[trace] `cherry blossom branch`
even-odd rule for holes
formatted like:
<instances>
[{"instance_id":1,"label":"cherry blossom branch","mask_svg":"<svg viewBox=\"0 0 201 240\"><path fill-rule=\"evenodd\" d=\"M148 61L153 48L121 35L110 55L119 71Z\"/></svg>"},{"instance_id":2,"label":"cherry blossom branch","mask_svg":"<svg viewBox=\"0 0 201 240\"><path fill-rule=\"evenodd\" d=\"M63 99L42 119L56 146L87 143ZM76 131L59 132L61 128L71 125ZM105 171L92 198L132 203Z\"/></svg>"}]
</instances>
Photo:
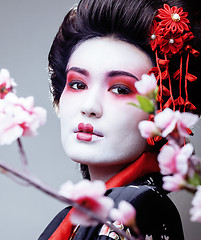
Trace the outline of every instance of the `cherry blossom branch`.
<instances>
[{"instance_id":1,"label":"cherry blossom branch","mask_svg":"<svg viewBox=\"0 0 201 240\"><path fill-rule=\"evenodd\" d=\"M20 157L24 171L28 171L28 162L24 149L20 138L17 139L18 147L19 147Z\"/></svg>"},{"instance_id":2,"label":"cherry blossom branch","mask_svg":"<svg viewBox=\"0 0 201 240\"><path fill-rule=\"evenodd\" d=\"M23 186L30 186L30 184L22 180L21 180L17 177L11 173L0 168L0 172L1 172L6 176L18 184L22 185Z\"/></svg>"},{"instance_id":3,"label":"cherry blossom branch","mask_svg":"<svg viewBox=\"0 0 201 240\"><path fill-rule=\"evenodd\" d=\"M190 184L186 184L184 187L184 189L185 189L190 192L194 194L196 193L197 189L197 188Z\"/></svg>"},{"instance_id":4,"label":"cherry blossom branch","mask_svg":"<svg viewBox=\"0 0 201 240\"><path fill-rule=\"evenodd\" d=\"M109 213L113 205L113 200L108 197L104 197L105 189L105 184L104 187L104 192L102 192L100 197L107 199L112 203L110 207L106 206L102 203L106 210L107 211L103 211L106 215L100 215L96 212L87 207L74 199L68 196L62 195L58 192L49 186L44 183L30 172L28 166L28 161L20 138L23 136L35 136L37 133L37 129L41 126L46 122L46 110L41 107L34 106L34 99L32 96L26 97L28 98L18 97L15 93L14 88L17 85L11 77L9 71L3 68L0 72L0 123L1 127L0 132L0 145L10 144L16 140L19 148L20 159L22 167L22 170L19 170L12 166L8 164L4 163L0 163L0 171L7 176L18 183L25 185L31 185L36 188L45 193L60 201L72 206L75 208L89 219L93 219L95 223L101 222L100 223L108 225L112 229L120 235L130 240L135 239L127 235L125 231L124 232L119 229L112 224L106 221Z\"/></svg>"},{"instance_id":5,"label":"cherry blossom branch","mask_svg":"<svg viewBox=\"0 0 201 240\"><path fill-rule=\"evenodd\" d=\"M197 173L201 180L201 158L197 157L199 156L192 155L190 159L189 158L189 163L190 167L194 170L195 173Z\"/></svg>"},{"instance_id":6,"label":"cherry blossom branch","mask_svg":"<svg viewBox=\"0 0 201 240\"><path fill-rule=\"evenodd\" d=\"M195 155L193 145L185 141L191 133L190 129L199 119L198 115L187 112L180 112L180 108L176 112L175 106L173 106L173 110L169 108L161 109L158 113L156 109L157 104L155 103L156 95L152 95L149 99L150 93L156 92L151 86L151 79L150 76L144 76L143 79L135 83L135 86L141 97L148 97L150 103L139 101L142 100L138 96L139 105L133 104L135 106L139 107L147 113L147 106L154 102L155 106L153 121L141 121L138 126L138 127L143 138L154 140L151 142L153 143L156 137L161 137L167 140L167 144L162 147L158 155L158 160L161 174L163 175L163 188L168 191L177 191L181 189L187 190L195 195L192 201L193 208L190 211L192 221L201 222L201 210L200 206L201 192L201 158ZM152 85L156 87L156 78L155 80L155 84Z\"/></svg>"},{"instance_id":7,"label":"cherry blossom branch","mask_svg":"<svg viewBox=\"0 0 201 240\"><path fill-rule=\"evenodd\" d=\"M30 173L24 172L17 169L13 167L8 164L1 162L0 163L0 168L7 172L8 172L21 179L28 183L28 184L33 186L41 191L66 204L71 205L91 218L103 224L105 224L115 231L115 232L129 240L137 240L133 237L130 237L126 232L119 229L112 224L113 223L108 222L104 219L102 219L91 211L79 205L78 203L71 200L61 195L55 190ZM137 239L142 239L141 237Z\"/></svg>"}]
</instances>

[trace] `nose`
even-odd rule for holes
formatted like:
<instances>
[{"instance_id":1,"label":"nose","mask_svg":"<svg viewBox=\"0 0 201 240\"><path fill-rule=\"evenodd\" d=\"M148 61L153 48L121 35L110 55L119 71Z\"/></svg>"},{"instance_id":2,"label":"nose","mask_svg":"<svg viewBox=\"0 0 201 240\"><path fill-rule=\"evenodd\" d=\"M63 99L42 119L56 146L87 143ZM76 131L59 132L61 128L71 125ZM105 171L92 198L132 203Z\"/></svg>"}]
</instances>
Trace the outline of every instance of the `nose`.
<instances>
[{"instance_id":1,"label":"nose","mask_svg":"<svg viewBox=\"0 0 201 240\"><path fill-rule=\"evenodd\" d=\"M84 101L82 104L81 109L81 114L87 116L87 117L91 117L100 118L102 116L103 112L102 101L103 101L102 96L100 93L99 89L92 89L90 92L89 90Z\"/></svg>"}]
</instances>

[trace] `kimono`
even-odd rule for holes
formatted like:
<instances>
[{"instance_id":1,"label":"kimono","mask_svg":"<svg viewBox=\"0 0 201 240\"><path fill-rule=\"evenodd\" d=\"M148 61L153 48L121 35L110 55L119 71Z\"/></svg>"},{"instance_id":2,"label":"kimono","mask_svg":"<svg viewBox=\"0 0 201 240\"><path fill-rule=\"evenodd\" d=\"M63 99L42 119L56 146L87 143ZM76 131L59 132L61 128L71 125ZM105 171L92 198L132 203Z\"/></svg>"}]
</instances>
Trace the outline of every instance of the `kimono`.
<instances>
[{"instance_id":1,"label":"kimono","mask_svg":"<svg viewBox=\"0 0 201 240\"><path fill-rule=\"evenodd\" d=\"M148 174L132 182L125 186L108 189L105 195L113 199L116 207L121 200L125 200L132 204L136 210L137 213L136 218L136 223L145 240L183 240L184 238L180 216L174 204L167 195L167 192L162 189L162 179L160 173L151 173L153 174ZM100 225L89 227L77 226L72 237L69 239L80 240L109 240L116 239L123 240L124 238L116 233L106 225L98 224ZM62 210L52 221L41 235L38 240L48 240L69 212L71 208L69 207ZM119 222L115 221L114 225L120 229L125 231L129 234L133 234L130 229L124 226ZM64 240L68 239L60 239Z\"/></svg>"}]
</instances>

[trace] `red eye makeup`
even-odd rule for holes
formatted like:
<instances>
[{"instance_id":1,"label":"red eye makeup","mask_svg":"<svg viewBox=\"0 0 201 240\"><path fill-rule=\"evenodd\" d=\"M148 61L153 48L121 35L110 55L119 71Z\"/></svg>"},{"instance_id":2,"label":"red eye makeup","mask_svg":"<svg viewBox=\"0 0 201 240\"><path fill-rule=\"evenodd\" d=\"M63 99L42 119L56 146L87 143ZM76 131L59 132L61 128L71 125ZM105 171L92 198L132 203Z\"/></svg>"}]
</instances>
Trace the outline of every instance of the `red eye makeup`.
<instances>
[{"instance_id":1,"label":"red eye makeup","mask_svg":"<svg viewBox=\"0 0 201 240\"><path fill-rule=\"evenodd\" d=\"M124 95L132 95L137 93L137 91L134 85L136 78L135 78L128 76L118 76L110 78L109 79L108 83L109 85L109 91L110 91L115 94L123 96Z\"/></svg>"},{"instance_id":2,"label":"red eye makeup","mask_svg":"<svg viewBox=\"0 0 201 240\"><path fill-rule=\"evenodd\" d=\"M67 73L67 90L78 91L85 90L89 87L87 87L87 83L85 79L84 78L83 74L79 73L80 72L75 72L71 70L70 69Z\"/></svg>"}]
</instances>

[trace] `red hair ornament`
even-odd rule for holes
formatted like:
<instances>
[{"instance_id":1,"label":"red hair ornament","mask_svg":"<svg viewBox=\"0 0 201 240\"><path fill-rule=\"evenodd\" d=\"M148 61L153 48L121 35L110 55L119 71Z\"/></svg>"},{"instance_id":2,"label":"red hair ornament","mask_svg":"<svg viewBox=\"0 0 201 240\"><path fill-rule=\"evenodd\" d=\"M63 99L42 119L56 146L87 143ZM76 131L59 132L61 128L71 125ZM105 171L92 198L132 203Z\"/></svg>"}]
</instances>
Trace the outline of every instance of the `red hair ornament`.
<instances>
[{"instance_id":1,"label":"red hair ornament","mask_svg":"<svg viewBox=\"0 0 201 240\"><path fill-rule=\"evenodd\" d=\"M196 57L199 55L199 52L192 48L192 47L189 43L194 37L193 33L190 30L190 23L188 19L187 20L188 13L183 11L183 8L178 8L174 5L171 9L170 5L164 4L163 8L159 9L158 13L155 17L152 25L150 31L150 44L152 49L155 53L156 57L156 67L152 68L149 73L154 73L156 77L159 87L158 95L157 100L160 104L160 112L165 108L171 108L175 111L177 109L181 111L195 111L196 107L189 101L188 94L188 82L193 82L198 78L188 72L190 54ZM171 62L171 58L176 55L178 55L180 59L178 64L180 67L174 74L170 75L169 70ZM175 99L173 95L172 81L179 81L179 96ZM182 87L184 87L185 97L182 96ZM165 86L162 81L168 81L168 84ZM186 63L184 64L185 59Z\"/></svg>"},{"instance_id":2,"label":"red hair ornament","mask_svg":"<svg viewBox=\"0 0 201 240\"><path fill-rule=\"evenodd\" d=\"M197 77L189 73L189 64L190 54L197 58L200 53L191 47L190 42L194 37L193 33L190 30L190 23L187 17L189 12L184 12L182 7L179 8L175 6L171 8L168 4L164 4L163 8L158 9L158 12L153 21L150 31L150 44L152 49L155 53L156 59L156 67L153 67L149 72L149 74L154 73L157 80L159 86L157 98L157 102L159 102L161 108L157 111L161 111L167 108L172 108L174 111L177 110L185 112L186 111L195 111L196 107L189 101L188 92L188 83L192 82L197 80ZM174 74L170 74L171 58L177 56L178 56L178 64L179 68ZM148 143L151 145L155 145L155 142L161 141L161 137L156 137L147 139ZM174 90L172 84L173 81L178 81L178 86L177 88L178 96L174 98L173 94ZM153 115L151 115L149 120L154 121ZM192 132L189 128L189 134L192 134ZM184 93L182 96L182 92Z\"/></svg>"}]
</instances>

